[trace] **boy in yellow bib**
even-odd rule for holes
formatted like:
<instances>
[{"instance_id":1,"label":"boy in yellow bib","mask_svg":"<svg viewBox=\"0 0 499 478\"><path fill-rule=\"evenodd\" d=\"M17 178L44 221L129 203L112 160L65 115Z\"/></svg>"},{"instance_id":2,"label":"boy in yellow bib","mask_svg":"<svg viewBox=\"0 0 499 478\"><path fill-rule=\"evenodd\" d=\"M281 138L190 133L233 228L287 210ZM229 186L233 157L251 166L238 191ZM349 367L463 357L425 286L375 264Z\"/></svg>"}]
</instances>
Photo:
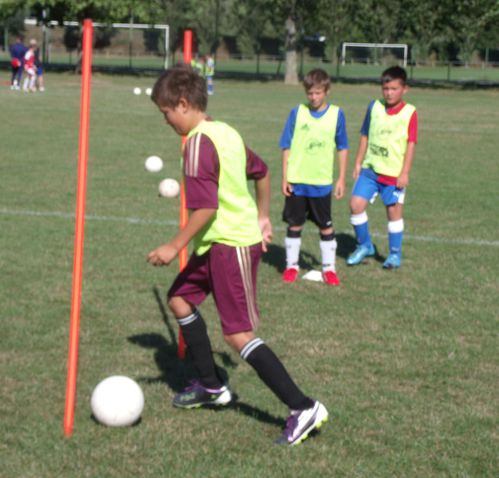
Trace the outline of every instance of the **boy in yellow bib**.
<instances>
[{"instance_id":1,"label":"boy in yellow bib","mask_svg":"<svg viewBox=\"0 0 499 478\"><path fill-rule=\"evenodd\" d=\"M261 256L273 236L269 217L270 181L268 169L263 160L246 145L237 131L225 123L214 120L207 115L207 94L206 81L190 67L178 66L166 70L156 82L151 97L170 126L179 134L187 136L182 161L186 203L189 213L187 224L168 242L149 252L148 261L154 266L167 266L176 258L180 250L192 242L194 250L186 266L178 275L168 293L168 304L181 329L194 367L198 376L185 390L175 395L173 405L180 408L191 409L203 406L219 407L227 405L235 399L229 386L219 374L214 361L206 325L198 308L211 293L220 318L224 340L254 369L261 380L291 410L283 431L276 441L279 445L298 445L327 420L328 413L324 405L306 395L297 386L280 360L271 349L255 332L260 319L256 298L257 271ZM248 179L255 184L256 203L248 188Z\"/></svg>"},{"instance_id":2,"label":"boy in yellow bib","mask_svg":"<svg viewBox=\"0 0 499 478\"><path fill-rule=\"evenodd\" d=\"M340 285L335 266L337 244L331 216L331 197L333 189L333 175L335 150L338 151L339 173L334 193L337 200L344 196L346 171L348 156L348 140L344 113L338 106L328 103L327 98L330 87L330 77L323 69L313 69L306 75L303 82L308 102L292 109L289 115L280 139L280 147L282 151L282 192L285 197L283 219L288 225L285 242L286 252L286 266L282 278L284 282L295 282L298 276L302 229L306 220L310 219L318 226L320 234L320 246L322 262L322 276L325 283L334 286Z\"/></svg>"},{"instance_id":3,"label":"boy in yellow bib","mask_svg":"<svg viewBox=\"0 0 499 478\"><path fill-rule=\"evenodd\" d=\"M361 130L361 136L353 173L355 183L350 204L351 210L351 223L354 229L358 245L356 249L347 259L347 264L352 266L361 263L366 257L375 255L375 249L370 237L366 209L369 202L373 202L379 193L387 209L389 254L383 265L386 270L401 267L401 250L404 227L402 214L406 187L409 183L409 175L413 161L417 139L417 115L415 106L403 102L403 95L409 90L406 83L407 77L405 70L397 65L384 71L381 78L383 99L370 102Z\"/></svg>"}]
</instances>

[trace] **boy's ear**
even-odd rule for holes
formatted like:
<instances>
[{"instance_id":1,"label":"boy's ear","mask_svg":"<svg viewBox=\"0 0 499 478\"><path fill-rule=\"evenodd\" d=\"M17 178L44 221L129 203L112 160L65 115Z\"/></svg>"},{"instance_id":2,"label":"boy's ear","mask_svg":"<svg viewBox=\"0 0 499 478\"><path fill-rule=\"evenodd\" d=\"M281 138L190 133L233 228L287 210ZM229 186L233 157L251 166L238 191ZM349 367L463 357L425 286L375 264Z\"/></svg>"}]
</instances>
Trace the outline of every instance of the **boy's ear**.
<instances>
[{"instance_id":1,"label":"boy's ear","mask_svg":"<svg viewBox=\"0 0 499 478\"><path fill-rule=\"evenodd\" d=\"M181 97L179 100L178 104L177 106L184 112L188 110L190 105L189 104L185 97Z\"/></svg>"}]
</instances>

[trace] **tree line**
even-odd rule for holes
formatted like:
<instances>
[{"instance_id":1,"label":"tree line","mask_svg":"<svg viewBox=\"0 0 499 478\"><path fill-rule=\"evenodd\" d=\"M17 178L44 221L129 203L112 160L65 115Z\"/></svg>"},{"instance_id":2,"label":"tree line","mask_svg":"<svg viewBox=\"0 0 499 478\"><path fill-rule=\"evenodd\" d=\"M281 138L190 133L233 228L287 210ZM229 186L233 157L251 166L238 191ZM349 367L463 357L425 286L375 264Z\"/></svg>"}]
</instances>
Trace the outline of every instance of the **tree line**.
<instances>
[{"instance_id":1,"label":"tree line","mask_svg":"<svg viewBox=\"0 0 499 478\"><path fill-rule=\"evenodd\" d=\"M273 39L279 42L284 56L293 55L303 44L304 39L319 36L324 39L324 57L330 61L337 61L342 42L408 43L411 47L413 61L424 60L431 56L444 61L469 61L473 53L488 48L499 49L499 0L228 0L0 0L0 20L3 30L15 34L21 20L27 16L36 17L39 22L91 19L101 22L161 23L170 25L170 40L173 48L180 44L184 28L193 28L198 48L202 52L216 51L222 37L233 37L238 50L244 54L257 54L264 51L266 40Z\"/></svg>"}]
</instances>

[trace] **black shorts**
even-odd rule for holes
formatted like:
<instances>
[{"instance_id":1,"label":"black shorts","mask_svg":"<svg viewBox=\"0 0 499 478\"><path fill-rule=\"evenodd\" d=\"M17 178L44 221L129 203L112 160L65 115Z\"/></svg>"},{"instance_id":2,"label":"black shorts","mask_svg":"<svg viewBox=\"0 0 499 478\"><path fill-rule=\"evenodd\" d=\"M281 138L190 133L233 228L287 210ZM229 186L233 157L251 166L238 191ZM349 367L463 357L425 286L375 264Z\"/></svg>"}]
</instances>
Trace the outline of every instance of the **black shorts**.
<instances>
[{"instance_id":1,"label":"black shorts","mask_svg":"<svg viewBox=\"0 0 499 478\"><path fill-rule=\"evenodd\" d=\"M331 192L325 196L319 197L310 197L290 195L285 198L285 203L282 217L284 222L288 223L289 226L302 226L308 218L321 229L332 227L331 208Z\"/></svg>"}]
</instances>

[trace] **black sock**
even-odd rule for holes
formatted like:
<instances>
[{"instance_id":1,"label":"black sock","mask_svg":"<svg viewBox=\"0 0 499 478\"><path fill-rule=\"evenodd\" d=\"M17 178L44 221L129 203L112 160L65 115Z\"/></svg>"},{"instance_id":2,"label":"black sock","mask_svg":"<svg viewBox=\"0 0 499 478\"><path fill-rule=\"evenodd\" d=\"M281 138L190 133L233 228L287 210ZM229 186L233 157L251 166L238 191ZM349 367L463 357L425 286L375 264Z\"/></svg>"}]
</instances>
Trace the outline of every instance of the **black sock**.
<instances>
[{"instance_id":1,"label":"black sock","mask_svg":"<svg viewBox=\"0 0 499 478\"><path fill-rule=\"evenodd\" d=\"M206 324L197 309L191 315L181 318L176 318L181 328L185 342L192 359L194 367L198 373L202 385L208 388L219 388L223 385L217 374L215 363L213 359L210 341L207 332Z\"/></svg>"},{"instance_id":2,"label":"black sock","mask_svg":"<svg viewBox=\"0 0 499 478\"><path fill-rule=\"evenodd\" d=\"M260 378L273 392L276 396L292 410L303 410L313 407L315 401L304 395L294 382L279 359L269 347L260 338L255 338L245 345L240 352L240 356L250 364L255 370Z\"/></svg>"}]
</instances>

